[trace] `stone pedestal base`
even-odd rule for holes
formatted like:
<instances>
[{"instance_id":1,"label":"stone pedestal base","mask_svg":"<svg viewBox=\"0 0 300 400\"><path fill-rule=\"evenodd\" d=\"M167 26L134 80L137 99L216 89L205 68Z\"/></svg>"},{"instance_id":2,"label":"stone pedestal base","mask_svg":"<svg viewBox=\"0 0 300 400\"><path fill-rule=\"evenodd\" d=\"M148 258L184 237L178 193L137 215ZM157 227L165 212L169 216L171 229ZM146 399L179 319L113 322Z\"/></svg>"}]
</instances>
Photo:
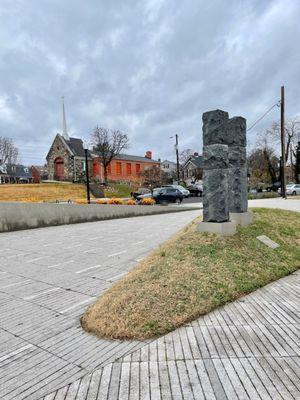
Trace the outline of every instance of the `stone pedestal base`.
<instances>
[{"instance_id":1,"label":"stone pedestal base","mask_svg":"<svg viewBox=\"0 0 300 400\"><path fill-rule=\"evenodd\" d=\"M223 236L231 236L235 234L236 232L236 222L232 221L227 221L229 222L224 222L220 223L216 222L200 222L198 225L197 230L200 232L205 232L210 233L219 234Z\"/></svg>"},{"instance_id":2,"label":"stone pedestal base","mask_svg":"<svg viewBox=\"0 0 300 400\"><path fill-rule=\"evenodd\" d=\"M231 220L242 226L246 226L252 223L253 218L253 214L251 212L247 211L248 212L238 213L230 213L230 220Z\"/></svg>"}]
</instances>

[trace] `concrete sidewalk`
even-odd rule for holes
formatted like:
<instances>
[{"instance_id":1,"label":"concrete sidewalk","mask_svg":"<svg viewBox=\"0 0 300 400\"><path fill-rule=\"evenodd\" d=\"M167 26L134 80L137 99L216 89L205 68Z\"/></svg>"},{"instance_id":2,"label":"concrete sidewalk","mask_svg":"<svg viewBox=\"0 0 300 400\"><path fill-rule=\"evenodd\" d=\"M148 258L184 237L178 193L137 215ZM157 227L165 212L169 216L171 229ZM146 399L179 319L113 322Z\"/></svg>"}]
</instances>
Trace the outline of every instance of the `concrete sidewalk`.
<instances>
[{"instance_id":1,"label":"concrete sidewalk","mask_svg":"<svg viewBox=\"0 0 300 400\"><path fill-rule=\"evenodd\" d=\"M296 199L293 199L293 197L289 197L286 199L279 197L277 198L265 199L261 199L249 200L248 202L249 208L258 207L276 208L300 212L300 200Z\"/></svg>"}]
</instances>

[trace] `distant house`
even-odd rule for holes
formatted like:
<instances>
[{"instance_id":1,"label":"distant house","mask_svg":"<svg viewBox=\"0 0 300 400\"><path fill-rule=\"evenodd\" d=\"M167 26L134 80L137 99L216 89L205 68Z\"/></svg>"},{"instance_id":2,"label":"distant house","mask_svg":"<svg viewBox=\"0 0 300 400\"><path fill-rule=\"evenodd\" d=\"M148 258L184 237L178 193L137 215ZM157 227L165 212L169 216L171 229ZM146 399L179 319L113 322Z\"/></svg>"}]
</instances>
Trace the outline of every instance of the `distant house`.
<instances>
[{"instance_id":1,"label":"distant house","mask_svg":"<svg viewBox=\"0 0 300 400\"><path fill-rule=\"evenodd\" d=\"M39 166L33 165L30 167L30 171L32 174L34 183L39 183L43 180L47 180L48 178L48 172L46 167L44 166Z\"/></svg>"},{"instance_id":2,"label":"distant house","mask_svg":"<svg viewBox=\"0 0 300 400\"><path fill-rule=\"evenodd\" d=\"M161 170L167 174L168 176L168 177L172 178L176 176L177 166L176 162L170 161L166 159L167 160L162 161L161 164Z\"/></svg>"},{"instance_id":3,"label":"distant house","mask_svg":"<svg viewBox=\"0 0 300 400\"><path fill-rule=\"evenodd\" d=\"M29 168L23 165L17 164L7 165L9 164L2 164L0 167L0 182L3 183L33 183L33 176Z\"/></svg>"},{"instance_id":4,"label":"distant house","mask_svg":"<svg viewBox=\"0 0 300 400\"><path fill-rule=\"evenodd\" d=\"M202 179L203 171L203 160L202 156L197 153L195 153L189 157L182 167L182 178L185 182L189 184L197 181Z\"/></svg>"}]
</instances>

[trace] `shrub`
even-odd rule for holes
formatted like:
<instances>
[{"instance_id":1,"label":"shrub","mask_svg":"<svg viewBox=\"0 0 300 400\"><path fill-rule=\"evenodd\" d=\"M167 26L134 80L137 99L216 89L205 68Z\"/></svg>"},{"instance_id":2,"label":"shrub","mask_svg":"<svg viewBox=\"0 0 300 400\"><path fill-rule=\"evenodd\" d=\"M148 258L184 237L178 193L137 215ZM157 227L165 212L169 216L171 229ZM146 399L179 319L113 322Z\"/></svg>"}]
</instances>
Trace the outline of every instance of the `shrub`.
<instances>
[{"instance_id":1,"label":"shrub","mask_svg":"<svg viewBox=\"0 0 300 400\"><path fill-rule=\"evenodd\" d=\"M123 200L119 198L111 198L108 200L108 204L122 205L123 204Z\"/></svg>"},{"instance_id":2,"label":"shrub","mask_svg":"<svg viewBox=\"0 0 300 400\"><path fill-rule=\"evenodd\" d=\"M275 192L261 192L256 194L254 193L248 193L248 198L249 200L256 199L261 199L274 198L278 198L279 196L279 194Z\"/></svg>"},{"instance_id":3,"label":"shrub","mask_svg":"<svg viewBox=\"0 0 300 400\"><path fill-rule=\"evenodd\" d=\"M152 205L156 204L155 200L151 198L144 198L143 200L142 198L141 205Z\"/></svg>"},{"instance_id":4,"label":"shrub","mask_svg":"<svg viewBox=\"0 0 300 400\"><path fill-rule=\"evenodd\" d=\"M136 205L136 204L135 200L131 199L130 199L125 203L128 205Z\"/></svg>"}]
</instances>

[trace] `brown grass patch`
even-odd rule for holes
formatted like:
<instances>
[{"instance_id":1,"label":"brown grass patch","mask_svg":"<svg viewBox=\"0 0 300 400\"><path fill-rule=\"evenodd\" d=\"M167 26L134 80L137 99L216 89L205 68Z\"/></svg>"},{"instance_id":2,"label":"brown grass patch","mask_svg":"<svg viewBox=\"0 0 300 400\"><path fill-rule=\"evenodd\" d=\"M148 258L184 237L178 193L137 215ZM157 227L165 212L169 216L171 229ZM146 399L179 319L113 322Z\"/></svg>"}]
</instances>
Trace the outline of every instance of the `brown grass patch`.
<instances>
[{"instance_id":1,"label":"brown grass patch","mask_svg":"<svg viewBox=\"0 0 300 400\"><path fill-rule=\"evenodd\" d=\"M0 201L6 201L4 202L13 201L36 202L47 201L57 201L55 200L63 201L82 199L86 199L86 189L85 185L81 184L59 183L43 183L39 184L20 184L0 185Z\"/></svg>"},{"instance_id":2,"label":"brown grass patch","mask_svg":"<svg viewBox=\"0 0 300 400\"><path fill-rule=\"evenodd\" d=\"M126 276L112 287L93 305L88 308L81 321L84 329L100 337L124 339L144 339L161 335L210 311L215 308L254 290L299 268L300 253L297 245L300 235L300 222L299 213L272 209L254 209L254 222L250 226L239 229L236 235L227 238L197 232L193 223L155 251ZM266 235L280 244L279 248L272 250L257 240L255 236Z\"/></svg>"}]
</instances>

